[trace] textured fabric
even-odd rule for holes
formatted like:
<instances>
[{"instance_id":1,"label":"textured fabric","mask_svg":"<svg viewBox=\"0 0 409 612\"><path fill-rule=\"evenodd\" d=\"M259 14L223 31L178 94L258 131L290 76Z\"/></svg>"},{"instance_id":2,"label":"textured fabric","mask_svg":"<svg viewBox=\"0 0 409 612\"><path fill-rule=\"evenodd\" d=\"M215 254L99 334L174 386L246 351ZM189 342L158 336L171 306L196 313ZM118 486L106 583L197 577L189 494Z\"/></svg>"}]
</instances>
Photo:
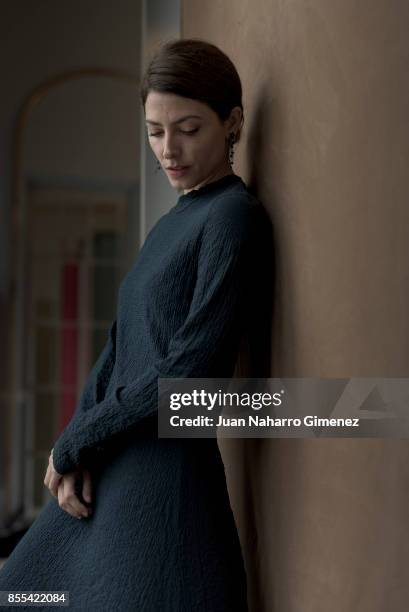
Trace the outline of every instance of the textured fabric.
<instances>
[{"instance_id":1,"label":"textured fabric","mask_svg":"<svg viewBox=\"0 0 409 612\"><path fill-rule=\"evenodd\" d=\"M149 234L134 263L120 285L116 315L109 332L107 342L89 376L74 415L54 445L55 469L63 475L85 464L92 472L94 511L90 518L78 520L62 510L52 497L0 571L0 590L70 590L71 610L169 611L246 611L246 578L239 540L227 492L224 468L215 439L187 440L157 439L158 377L232 377L240 340L250 319L254 293L254 280L260 251L257 247L262 218L262 207L237 175L229 175L178 197L176 205L161 218Z\"/></svg>"}]
</instances>

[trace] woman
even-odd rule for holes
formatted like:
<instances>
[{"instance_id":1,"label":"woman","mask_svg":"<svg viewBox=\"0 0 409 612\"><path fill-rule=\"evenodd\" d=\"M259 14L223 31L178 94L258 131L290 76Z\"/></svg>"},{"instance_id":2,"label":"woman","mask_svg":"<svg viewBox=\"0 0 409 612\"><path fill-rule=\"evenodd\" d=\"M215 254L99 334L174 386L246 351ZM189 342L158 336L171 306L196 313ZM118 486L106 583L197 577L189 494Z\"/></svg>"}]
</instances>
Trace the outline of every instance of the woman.
<instances>
[{"instance_id":1,"label":"woman","mask_svg":"<svg viewBox=\"0 0 409 612\"><path fill-rule=\"evenodd\" d=\"M173 187L183 191L174 207L152 228L134 264L120 286L116 316L105 347L91 371L74 416L54 445L44 482L53 496L0 571L0 590L69 591L71 610L171 612L247 611L245 570L238 536L228 497L224 469L216 439L164 439L157 436L158 377L232 377L241 340L253 315L263 219L261 206L232 169L233 144L239 140L243 117L240 78L228 57L213 45L197 39L184 39L165 43L153 57L142 82L141 95L150 146Z\"/></svg>"}]
</instances>

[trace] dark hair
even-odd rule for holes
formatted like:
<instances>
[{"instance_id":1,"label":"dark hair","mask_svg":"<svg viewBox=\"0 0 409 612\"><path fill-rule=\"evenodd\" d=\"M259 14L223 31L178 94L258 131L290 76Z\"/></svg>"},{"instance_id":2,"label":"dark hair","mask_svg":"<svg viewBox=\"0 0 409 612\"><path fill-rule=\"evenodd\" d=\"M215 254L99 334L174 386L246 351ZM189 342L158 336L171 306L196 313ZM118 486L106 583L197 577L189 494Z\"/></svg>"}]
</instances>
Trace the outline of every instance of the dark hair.
<instances>
[{"instance_id":1,"label":"dark hair","mask_svg":"<svg viewBox=\"0 0 409 612\"><path fill-rule=\"evenodd\" d=\"M141 83L140 94L144 109L148 93L153 90L160 92L168 92L203 102L213 109L222 121L228 118L232 109L237 106L243 110L242 101L242 88L240 78L234 65L227 55L212 43L196 38L170 40L162 44L156 51L146 69ZM241 126L236 135L236 142L240 139Z\"/></svg>"}]
</instances>

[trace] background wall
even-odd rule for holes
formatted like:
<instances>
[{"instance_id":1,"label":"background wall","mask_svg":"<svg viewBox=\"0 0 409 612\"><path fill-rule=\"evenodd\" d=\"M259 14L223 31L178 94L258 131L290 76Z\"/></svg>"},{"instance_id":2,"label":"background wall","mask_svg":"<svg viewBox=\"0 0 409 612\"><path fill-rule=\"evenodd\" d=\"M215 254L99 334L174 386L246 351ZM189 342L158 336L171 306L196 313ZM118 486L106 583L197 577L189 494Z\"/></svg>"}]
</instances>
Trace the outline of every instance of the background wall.
<instances>
[{"instance_id":1,"label":"background wall","mask_svg":"<svg viewBox=\"0 0 409 612\"><path fill-rule=\"evenodd\" d=\"M141 132L142 136L140 146L141 196L142 209L141 226L141 242L158 219L174 205L178 194L172 187L164 171L156 169L156 159L151 149L146 131L144 114L141 112ZM180 38L181 0L143 0L142 7L142 73L147 66L157 47L168 39Z\"/></svg>"},{"instance_id":2,"label":"background wall","mask_svg":"<svg viewBox=\"0 0 409 612\"><path fill-rule=\"evenodd\" d=\"M140 3L133 0L120 0L113 5L110 1L87 0L83 2L75 0L68 5L45 0L35 3L19 0L8 5L2 16L1 33L2 52L0 61L3 80L2 94L0 102L0 161L1 165L0 190L0 245L8 242L8 230L10 195L10 158L11 136L16 114L24 98L33 88L44 80L60 72L91 66L121 69L139 76L140 49L141 9ZM109 168L110 175L119 173L123 176L135 178L136 164L125 160L125 151L131 147L132 133L129 129L127 134L119 133L112 143L122 147L123 154L118 156L112 145L104 147L105 171ZM91 120L90 130L96 122L100 126L99 112L105 120L107 107L110 104L111 117L121 118L123 100L120 94L116 99L111 96L103 105L92 104L92 113L86 118ZM5 292L11 271L7 255L0 258L0 289ZM44 162L48 162L47 144L54 134L50 131L42 134L44 141ZM135 129L139 127L128 107L127 115ZM92 147L88 132L83 135L89 151ZM33 165L43 163L36 150L37 159L30 158ZM87 86L84 85L84 107L88 104ZM70 102L68 98L62 112L66 111L67 121ZM94 151L94 170L97 162ZM55 159L54 165L61 163L59 159ZM82 143L77 143L78 148L76 155ZM66 127L69 134L70 123Z\"/></svg>"},{"instance_id":3,"label":"background wall","mask_svg":"<svg viewBox=\"0 0 409 612\"><path fill-rule=\"evenodd\" d=\"M237 148L235 170L254 189L269 212L274 225L277 263L273 335L273 376L311 376L334 377L365 376L406 377L409 371L409 223L407 162L409 150L409 103L407 38L409 7L403 0L366 2L246 1L224 2L191 0L183 4L182 37L201 37L220 46L236 63L244 88L245 125L241 142ZM408 510L409 496L409 446L407 440L221 440L234 506L245 551L252 610L285 612L406 611L409 595L407 560L409 552Z\"/></svg>"},{"instance_id":4,"label":"background wall","mask_svg":"<svg viewBox=\"0 0 409 612\"><path fill-rule=\"evenodd\" d=\"M67 4L44 0L35 3L18 0L3 10L1 24L1 55L2 92L0 103L0 337L3 357L0 372L0 431L2 438L0 450L0 519L18 502L5 494L5 477L12 451L6 452L4 440L13 420L16 400L7 393L11 384L12 302L11 289L15 281L11 257L14 238L11 231L11 158L12 134L17 114L26 96L43 81L61 72L88 67L101 67L127 71L139 79L140 61L141 3L134 0L120 0L114 4L106 0L75 0ZM86 79L80 82L70 83L55 91L34 109L25 134L24 151L24 177L39 182L60 181L66 186L83 186L92 182L103 190L116 185L139 186L139 100L127 85L92 79ZM135 226L135 248L137 248L139 228Z\"/></svg>"}]
</instances>

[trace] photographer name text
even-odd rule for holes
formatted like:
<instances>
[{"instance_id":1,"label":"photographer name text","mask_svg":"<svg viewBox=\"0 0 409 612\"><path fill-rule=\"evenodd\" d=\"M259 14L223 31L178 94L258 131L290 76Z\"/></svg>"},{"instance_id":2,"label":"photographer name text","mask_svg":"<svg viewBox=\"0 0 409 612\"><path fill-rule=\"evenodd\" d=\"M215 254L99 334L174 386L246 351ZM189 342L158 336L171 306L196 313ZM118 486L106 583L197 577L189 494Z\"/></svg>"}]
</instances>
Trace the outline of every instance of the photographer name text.
<instances>
[{"instance_id":1,"label":"photographer name text","mask_svg":"<svg viewBox=\"0 0 409 612\"><path fill-rule=\"evenodd\" d=\"M245 417L228 417L220 414L217 419L212 417L200 415L193 417L182 417L179 415L172 415L169 420L171 427L256 427L271 427L276 428L309 426L310 427L359 427L360 423L360 418L322 418L315 415L307 415L302 418L274 418L269 416L249 415Z\"/></svg>"}]
</instances>

